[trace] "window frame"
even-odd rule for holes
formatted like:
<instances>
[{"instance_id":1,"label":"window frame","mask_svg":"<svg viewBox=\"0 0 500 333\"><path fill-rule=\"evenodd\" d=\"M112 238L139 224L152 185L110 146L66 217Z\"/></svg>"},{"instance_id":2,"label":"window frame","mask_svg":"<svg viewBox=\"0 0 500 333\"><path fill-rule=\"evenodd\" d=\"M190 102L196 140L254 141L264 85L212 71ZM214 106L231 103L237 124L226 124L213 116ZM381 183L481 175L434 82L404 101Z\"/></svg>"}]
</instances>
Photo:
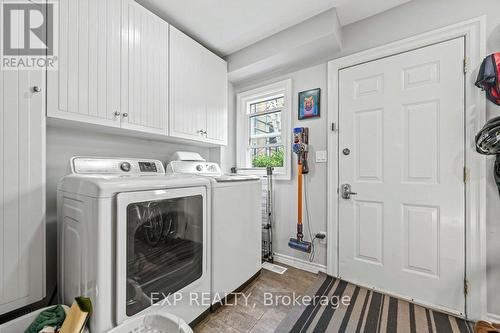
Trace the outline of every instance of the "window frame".
<instances>
[{"instance_id":1,"label":"window frame","mask_svg":"<svg viewBox=\"0 0 500 333\"><path fill-rule=\"evenodd\" d=\"M248 167L250 156L250 115L247 113L249 105L258 101L264 101L282 94L284 99L284 105L281 109L281 138L284 151L284 156L283 167L275 168L274 174L276 179L291 180L291 122L292 100L292 82L290 78L282 81L277 82L239 93L237 95L237 113L236 117L237 123L237 143L236 147L237 163L238 173L244 173L265 176L266 172L265 168L254 168ZM267 112L263 112L256 114L264 114ZM279 111L278 107L274 112Z\"/></svg>"}]
</instances>

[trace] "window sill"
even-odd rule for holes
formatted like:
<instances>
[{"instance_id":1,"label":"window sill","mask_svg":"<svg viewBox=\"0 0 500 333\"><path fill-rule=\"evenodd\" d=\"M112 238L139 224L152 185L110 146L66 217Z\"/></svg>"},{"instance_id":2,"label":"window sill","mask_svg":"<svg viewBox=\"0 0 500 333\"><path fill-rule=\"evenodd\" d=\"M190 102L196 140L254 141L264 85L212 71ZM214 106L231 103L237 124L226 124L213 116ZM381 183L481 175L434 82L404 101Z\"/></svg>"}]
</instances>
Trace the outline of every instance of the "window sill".
<instances>
[{"instance_id":1,"label":"window sill","mask_svg":"<svg viewBox=\"0 0 500 333\"><path fill-rule=\"evenodd\" d=\"M267 173L265 169L259 169L252 169L238 170L237 173L243 175L250 175L257 176L263 178L267 178ZM285 173L281 172L273 172L273 179L278 180L291 180L290 174Z\"/></svg>"}]
</instances>

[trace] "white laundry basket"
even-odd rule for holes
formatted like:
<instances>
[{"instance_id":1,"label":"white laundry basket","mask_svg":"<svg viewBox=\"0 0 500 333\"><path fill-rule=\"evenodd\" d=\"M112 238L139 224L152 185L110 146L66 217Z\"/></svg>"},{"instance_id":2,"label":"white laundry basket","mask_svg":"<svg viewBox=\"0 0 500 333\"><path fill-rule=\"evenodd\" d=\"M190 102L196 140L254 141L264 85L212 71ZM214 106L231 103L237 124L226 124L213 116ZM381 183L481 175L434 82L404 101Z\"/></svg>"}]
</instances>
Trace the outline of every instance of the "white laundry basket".
<instances>
[{"instance_id":1,"label":"white laundry basket","mask_svg":"<svg viewBox=\"0 0 500 333\"><path fill-rule=\"evenodd\" d=\"M107 332L109 333L193 333L192 329L185 323L185 321L171 314L156 313L154 314L149 314L128 320L119 326Z\"/></svg>"}]
</instances>

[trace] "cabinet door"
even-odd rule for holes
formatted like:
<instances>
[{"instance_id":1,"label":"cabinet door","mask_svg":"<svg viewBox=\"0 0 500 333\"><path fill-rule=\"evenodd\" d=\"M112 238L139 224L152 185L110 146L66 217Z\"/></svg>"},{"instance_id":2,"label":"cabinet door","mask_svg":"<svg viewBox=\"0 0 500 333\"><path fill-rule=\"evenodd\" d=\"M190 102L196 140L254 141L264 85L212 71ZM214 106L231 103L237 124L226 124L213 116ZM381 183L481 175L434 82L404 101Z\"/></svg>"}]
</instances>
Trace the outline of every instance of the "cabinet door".
<instances>
[{"instance_id":1,"label":"cabinet door","mask_svg":"<svg viewBox=\"0 0 500 333\"><path fill-rule=\"evenodd\" d=\"M207 50L206 55L205 66L206 74L204 77L205 88L202 90L206 92L206 141L212 143L226 145L227 143L227 62Z\"/></svg>"},{"instance_id":2,"label":"cabinet door","mask_svg":"<svg viewBox=\"0 0 500 333\"><path fill-rule=\"evenodd\" d=\"M120 59L121 29L121 0L59 0L59 71L48 71L47 116L110 126L120 126L120 117L115 116L115 112L120 112Z\"/></svg>"},{"instance_id":3,"label":"cabinet door","mask_svg":"<svg viewBox=\"0 0 500 333\"><path fill-rule=\"evenodd\" d=\"M45 70L0 70L0 270L0 315L41 300L45 297L45 90ZM40 87L40 92L33 91L35 86Z\"/></svg>"},{"instance_id":4,"label":"cabinet door","mask_svg":"<svg viewBox=\"0 0 500 333\"><path fill-rule=\"evenodd\" d=\"M168 110L168 69L169 27L168 23L132 0L123 0L122 4L123 10L122 78L122 128L157 134L167 134Z\"/></svg>"},{"instance_id":5,"label":"cabinet door","mask_svg":"<svg viewBox=\"0 0 500 333\"><path fill-rule=\"evenodd\" d=\"M170 30L170 114L170 135L174 137L203 141L206 140L203 133L206 129L206 109L205 94L206 70L206 49L195 41L171 25Z\"/></svg>"}]
</instances>

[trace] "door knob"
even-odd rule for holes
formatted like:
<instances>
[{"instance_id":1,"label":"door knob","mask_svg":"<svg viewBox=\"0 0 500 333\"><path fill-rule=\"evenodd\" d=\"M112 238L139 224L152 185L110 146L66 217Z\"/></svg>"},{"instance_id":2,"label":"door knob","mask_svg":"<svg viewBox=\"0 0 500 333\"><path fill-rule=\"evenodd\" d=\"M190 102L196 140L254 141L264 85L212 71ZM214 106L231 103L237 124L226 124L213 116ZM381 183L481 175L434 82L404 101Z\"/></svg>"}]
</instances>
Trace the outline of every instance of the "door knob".
<instances>
[{"instance_id":1,"label":"door knob","mask_svg":"<svg viewBox=\"0 0 500 333\"><path fill-rule=\"evenodd\" d=\"M33 86L32 88L33 92L37 93L41 92L41 88L38 86Z\"/></svg>"},{"instance_id":2,"label":"door knob","mask_svg":"<svg viewBox=\"0 0 500 333\"><path fill-rule=\"evenodd\" d=\"M115 117L118 117L122 114L118 111L115 111L114 114Z\"/></svg>"},{"instance_id":3,"label":"door knob","mask_svg":"<svg viewBox=\"0 0 500 333\"><path fill-rule=\"evenodd\" d=\"M123 117L126 118L128 117L128 113L123 113Z\"/></svg>"},{"instance_id":4,"label":"door knob","mask_svg":"<svg viewBox=\"0 0 500 333\"><path fill-rule=\"evenodd\" d=\"M351 191L351 185L349 184L343 184L341 187L342 190L341 195L342 193L342 198L347 200L351 198L351 195L357 195L357 193Z\"/></svg>"}]
</instances>

